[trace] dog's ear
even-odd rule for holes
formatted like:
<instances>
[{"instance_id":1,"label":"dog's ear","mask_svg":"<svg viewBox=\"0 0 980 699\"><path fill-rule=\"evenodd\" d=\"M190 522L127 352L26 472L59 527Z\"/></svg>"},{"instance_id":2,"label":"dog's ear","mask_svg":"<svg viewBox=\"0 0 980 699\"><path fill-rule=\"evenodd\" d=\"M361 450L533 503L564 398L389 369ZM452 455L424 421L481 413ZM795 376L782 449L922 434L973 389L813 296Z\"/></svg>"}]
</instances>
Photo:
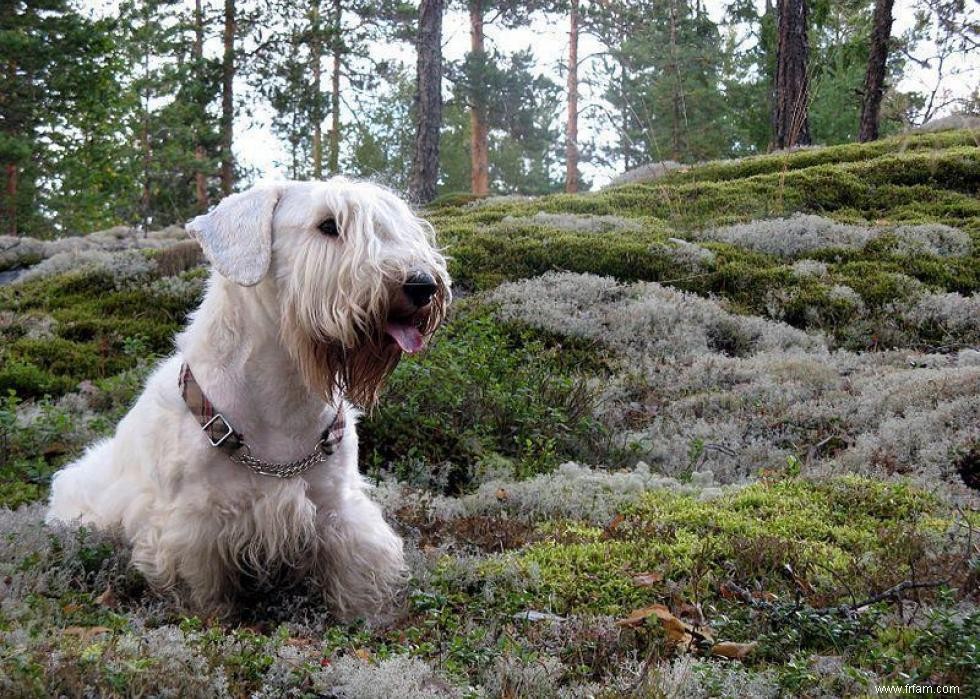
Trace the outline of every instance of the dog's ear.
<instances>
[{"instance_id":1,"label":"dog's ear","mask_svg":"<svg viewBox=\"0 0 980 699\"><path fill-rule=\"evenodd\" d=\"M188 232L198 240L206 256L217 271L225 277L243 286L251 286L259 283L268 271L271 260L273 214L281 194L281 187L262 185L225 198L215 209L190 221L187 225Z\"/></svg>"}]
</instances>

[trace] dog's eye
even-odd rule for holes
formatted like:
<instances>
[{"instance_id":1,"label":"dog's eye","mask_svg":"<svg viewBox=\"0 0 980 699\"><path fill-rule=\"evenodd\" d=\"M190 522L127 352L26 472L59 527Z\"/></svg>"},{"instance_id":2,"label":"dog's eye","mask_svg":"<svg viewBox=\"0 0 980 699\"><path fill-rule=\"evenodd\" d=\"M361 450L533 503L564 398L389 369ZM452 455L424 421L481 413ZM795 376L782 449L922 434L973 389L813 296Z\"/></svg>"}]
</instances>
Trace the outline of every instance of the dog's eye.
<instances>
[{"instance_id":1,"label":"dog's eye","mask_svg":"<svg viewBox=\"0 0 980 699\"><path fill-rule=\"evenodd\" d=\"M327 218L319 224L318 229L325 235L331 237L339 237L339 230L337 224L336 219L332 218Z\"/></svg>"}]
</instances>

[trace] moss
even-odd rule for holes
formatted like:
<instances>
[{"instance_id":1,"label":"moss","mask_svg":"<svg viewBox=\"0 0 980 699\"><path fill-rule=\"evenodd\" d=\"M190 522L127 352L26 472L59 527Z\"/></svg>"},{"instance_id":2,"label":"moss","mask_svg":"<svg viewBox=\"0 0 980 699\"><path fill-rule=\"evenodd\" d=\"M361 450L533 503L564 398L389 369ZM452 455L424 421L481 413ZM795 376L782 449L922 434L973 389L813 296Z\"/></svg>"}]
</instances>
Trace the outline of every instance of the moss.
<instances>
[{"instance_id":1,"label":"moss","mask_svg":"<svg viewBox=\"0 0 980 699\"><path fill-rule=\"evenodd\" d=\"M975 196L980 184L980 157L976 148L956 147L935 151L924 149L898 154L888 154L872 160L814 166L785 172L768 172L731 180L692 180L673 183L639 184L579 195L560 194L521 201L489 202L472 213L449 209L432 211L432 218L441 232L447 219L471 223L495 224L507 216L531 216L539 211L554 213L654 217L681 229L786 215L797 211L836 212L866 220L945 222L975 231L980 225L980 204Z\"/></svg>"},{"instance_id":2,"label":"moss","mask_svg":"<svg viewBox=\"0 0 980 699\"><path fill-rule=\"evenodd\" d=\"M918 290L909 284L910 277L934 291L955 291L967 296L980 290L980 157L968 137L943 134L867 146L846 146L765 157L737 171L739 175L697 178L698 169L651 184L632 185L584 195L557 195L525 200L488 200L476 209L434 209L432 218L451 254L451 271L460 289L488 289L500 283L557 270L594 273L627 281L655 281L704 295L721 295L740 311L778 318L801 328L824 331L843 346L933 345L939 339L926 327L896 328L890 305L910 298ZM671 237L691 238L690 229L764 217L784 216L798 211L820 213L860 224L943 223L971 232L975 252L967 258L904 254L894 238L881 236L861 250L825 249L808 255L828 264L828 279L803 281L779 258L719 243L701 243L715 258L699 261L696 270L679 265L667 240ZM637 226L604 233L562 230L533 217L538 213L627 216ZM834 286L848 286L860 295L860 305L834 294ZM771 166L789 158L793 166L784 170ZM970 339L944 336L945 343ZM893 152L900 141L904 151Z\"/></svg>"},{"instance_id":3,"label":"moss","mask_svg":"<svg viewBox=\"0 0 980 699\"><path fill-rule=\"evenodd\" d=\"M0 350L0 390L13 389L23 398L35 398L46 394L59 395L72 390L83 380L107 377L135 367L139 361L171 352L174 337L191 309L192 300L156 295L148 288L116 290L112 279L102 272L68 274L34 280L17 286L0 288L0 308L8 308L23 316L33 314L50 316L54 322L51 329L55 337L40 339L26 338L22 329L0 330L5 343Z\"/></svg>"},{"instance_id":4,"label":"moss","mask_svg":"<svg viewBox=\"0 0 980 699\"><path fill-rule=\"evenodd\" d=\"M427 205L431 208L459 207L464 205L481 199L480 195L476 195L469 192L449 192L440 195Z\"/></svg>"},{"instance_id":5,"label":"moss","mask_svg":"<svg viewBox=\"0 0 980 699\"><path fill-rule=\"evenodd\" d=\"M71 377L55 375L42 369L34 364L9 358L3 352L3 365L0 369L0 391L14 390L18 395L28 397L48 394L57 395L69 391L76 383Z\"/></svg>"},{"instance_id":6,"label":"moss","mask_svg":"<svg viewBox=\"0 0 980 699\"><path fill-rule=\"evenodd\" d=\"M42 261L45 257L39 252L34 254L28 254L6 261L0 260L0 272L11 270L15 270L32 266Z\"/></svg>"},{"instance_id":7,"label":"moss","mask_svg":"<svg viewBox=\"0 0 980 699\"><path fill-rule=\"evenodd\" d=\"M539 530L545 539L518 552L490 558L480 569L491 586L473 593L493 596L508 614L524 604L558 613L594 613L620 615L657 599L667 588L639 588L631 579L640 572L657 571L673 586L691 596L699 594L693 587L710 579L712 588L733 577L741 581L759 580L770 594L791 595L799 591L782 568L788 563L806 579L813 598L822 601L845 593L841 583L859 588L870 580L891 579L904 573L906 549L895 545L896 540L938 536L953 520L926 516L940 507L932 497L905 484L887 484L855 477L816 482L799 479L758 483L708 502L666 491L650 491L635 505L627 507L613 525L604 529L572 523L547 523ZM452 562L442 571L446 580L453 580Z\"/></svg>"},{"instance_id":8,"label":"moss","mask_svg":"<svg viewBox=\"0 0 980 699\"><path fill-rule=\"evenodd\" d=\"M790 171L821 165L863 161L893 154L961 147L977 146L977 134L972 131L951 131L942 133L921 135L906 134L865 144L851 144L829 147L810 148L787 152L743 158L738 160L711 162L669 174L660 181L667 183L691 181L719 181L739 179L761 174Z\"/></svg>"},{"instance_id":9,"label":"moss","mask_svg":"<svg viewBox=\"0 0 980 699\"><path fill-rule=\"evenodd\" d=\"M44 490L41 485L34 483L26 483L17 481L11 482L6 482L0 481L0 508L16 509L21 506L39 499L44 496Z\"/></svg>"}]
</instances>

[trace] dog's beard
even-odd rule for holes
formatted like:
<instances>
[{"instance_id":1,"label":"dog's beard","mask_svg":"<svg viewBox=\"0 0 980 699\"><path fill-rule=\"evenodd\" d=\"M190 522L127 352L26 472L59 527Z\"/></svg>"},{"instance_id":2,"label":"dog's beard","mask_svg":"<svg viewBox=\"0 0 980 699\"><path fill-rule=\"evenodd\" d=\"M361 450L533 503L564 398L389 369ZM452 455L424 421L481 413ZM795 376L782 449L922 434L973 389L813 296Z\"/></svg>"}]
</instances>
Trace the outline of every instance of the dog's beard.
<instances>
[{"instance_id":1,"label":"dog's beard","mask_svg":"<svg viewBox=\"0 0 980 699\"><path fill-rule=\"evenodd\" d=\"M366 338L351 349L335 341L320 341L309 337L301 344L298 359L301 372L307 384L315 391L329 397L341 394L348 400L356 404L367 407L375 403L387 378L400 361L402 353L398 346L382 338Z\"/></svg>"},{"instance_id":2,"label":"dog's beard","mask_svg":"<svg viewBox=\"0 0 980 699\"><path fill-rule=\"evenodd\" d=\"M397 366L403 354L400 345L384 328L396 319L399 324L414 323L426 344L444 319L449 292L440 284L440 289L425 308L406 314L395 308L389 308L387 304L381 310L381 318L371 323L369 327L355 332L355 342L349 346L335 339L321 337L314 333L302 330L295 321L288 323L284 330L284 337L295 357L302 377L311 390L330 399L339 394L348 400L363 407L371 407L376 403L387 379Z\"/></svg>"}]
</instances>

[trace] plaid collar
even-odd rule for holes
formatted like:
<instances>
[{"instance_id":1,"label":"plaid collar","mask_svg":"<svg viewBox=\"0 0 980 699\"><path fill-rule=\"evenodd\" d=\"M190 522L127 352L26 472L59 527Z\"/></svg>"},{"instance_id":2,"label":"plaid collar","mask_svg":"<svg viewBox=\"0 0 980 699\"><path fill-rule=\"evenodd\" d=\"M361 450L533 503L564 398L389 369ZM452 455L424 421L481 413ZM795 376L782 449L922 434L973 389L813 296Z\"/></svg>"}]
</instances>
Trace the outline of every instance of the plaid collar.
<instances>
[{"instance_id":1,"label":"plaid collar","mask_svg":"<svg viewBox=\"0 0 980 699\"><path fill-rule=\"evenodd\" d=\"M242 434L235 430L225 417L217 411L200 386L186 361L181 367L178 384L184 401L201 426L203 432L212 446L226 451L233 460L241 462L258 461L250 456L250 450ZM338 409L333 421L321 434L317 447L324 457L333 454L343 437L345 428L345 417L342 399L338 404Z\"/></svg>"}]
</instances>

